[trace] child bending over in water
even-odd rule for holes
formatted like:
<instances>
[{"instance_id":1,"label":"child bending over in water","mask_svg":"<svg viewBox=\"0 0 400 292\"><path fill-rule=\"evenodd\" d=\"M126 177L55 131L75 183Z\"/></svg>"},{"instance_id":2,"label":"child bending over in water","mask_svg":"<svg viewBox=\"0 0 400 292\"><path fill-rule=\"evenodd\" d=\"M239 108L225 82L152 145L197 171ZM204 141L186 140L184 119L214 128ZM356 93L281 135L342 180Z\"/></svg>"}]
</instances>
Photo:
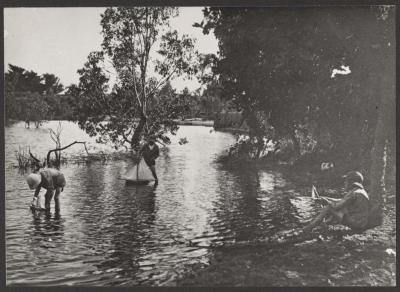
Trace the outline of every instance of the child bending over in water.
<instances>
[{"instance_id":1,"label":"child bending over in water","mask_svg":"<svg viewBox=\"0 0 400 292\"><path fill-rule=\"evenodd\" d=\"M50 211L50 203L54 194L55 207L55 211L58 212L60 211L59 195L63 190L66 184L64 176L61 172L56 169L50 168L45 168L37 173L33 173L27 176L26 180L31 190L35 189L34 197L31 206L36 206L37 198L42 187L46 189L47 191L45 195L45 207L46 211Z\"/></svg>"}]
</instances>

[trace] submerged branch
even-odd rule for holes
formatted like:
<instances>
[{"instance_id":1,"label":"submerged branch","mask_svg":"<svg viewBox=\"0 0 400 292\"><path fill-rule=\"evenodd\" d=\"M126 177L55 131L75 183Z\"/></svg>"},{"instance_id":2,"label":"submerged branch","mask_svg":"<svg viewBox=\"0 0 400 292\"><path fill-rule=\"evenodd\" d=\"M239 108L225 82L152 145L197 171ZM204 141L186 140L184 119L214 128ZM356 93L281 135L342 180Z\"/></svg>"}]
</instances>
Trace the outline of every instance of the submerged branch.
<instances>
[{"instance_id":1,"label":"submerged branch","mask_svg":"<svg viewBox=\"0 0 400 292\"><path fill-rule=\"evenodd\" d=\"M40 160L33 155L30 150L29 148L29 154L30 156L35 162L40 163Z\"/></svg>"},{"instance_id":2,"label":"submerged branch","mask_svg":"<svg viewBox=\"0 0 400 292\"><path fill-rule=\"evenodd\" d=\"M86 146L86 142L74 141L74 142L64 147L60 148L56 148L48 151L47 157L46 162L47 160L47 165L49 166L50 159L50 155L52 152L61 151L66 149L70 147L75 144L84 144L85 149L87 153L88 154L89 154L87 149Z\"/></svg>"}]
</instances>

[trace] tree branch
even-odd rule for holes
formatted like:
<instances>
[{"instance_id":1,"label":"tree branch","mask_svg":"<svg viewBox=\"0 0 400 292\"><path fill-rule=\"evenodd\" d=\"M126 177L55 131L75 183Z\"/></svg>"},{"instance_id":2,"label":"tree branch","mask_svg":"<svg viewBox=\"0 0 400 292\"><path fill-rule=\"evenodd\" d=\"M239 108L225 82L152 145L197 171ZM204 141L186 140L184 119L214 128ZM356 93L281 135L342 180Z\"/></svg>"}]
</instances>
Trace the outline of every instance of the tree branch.
<instances>
[{"instance_id":1,"label":"tree branch","mask_svg":"<svg viewBox=\"0 0 400 292\"><path fill-rule=\"evenodd\" d=\"M64 147L60 148L56 148L48 151L47 157L46 162L47 160L47 166L51 165L49 164L50 160L50 155L52 152L65 150L66 149L75 144L83 144L85 145L85 149L87 153L88 154L89 154L87 149L86 146L86 142L82 142L76 141Z\"/></svg>"},{"instance_id":2,"label":"tree branch","mask_svg":"<svg viewBox=\"0 0 400 292\"><path fill-rule=\"evenodd\" d=\"M172 77L172 75L176 73L177 69L177 67L175 67L171 72L165 79L160 81L155 87L148 95L151 96L163 85Z\"/></svg>"},{"instance_id":3,"label":"tree branch","mask_svg":"<svg viewBox=\"0 0 400 292\"><path fill-rule=\"evenodd\" d=\"M31 152L29 148L29 152L30 156L35 162L40 163L40 160L35 157Z\"/></svg>"},{"instance_id":4,"label":"tree branch","mask_svg":"<svg viewBox=\"0 0 400 292\"><path fill-rule=\"evenodd\" d=\"M36 170L38 170L42 167L44 167L44 166L38 158L36 158L31 152L29 147L29 152L30 156L35 162Z\"/></svg>"},{"instance_id":5,"label":"tree branch","mask_svg":"<svg viewBox=\"0 0 400 292\"><path fill-rule=\"evenodd\" d=\"M122 132L122 136L125 142L130 143L130 140L128 140L127 135L129 136L131 134L132 130L131 128L128 133L129 134L124 134L126 133Z\"/></svg>"}]
</instances>

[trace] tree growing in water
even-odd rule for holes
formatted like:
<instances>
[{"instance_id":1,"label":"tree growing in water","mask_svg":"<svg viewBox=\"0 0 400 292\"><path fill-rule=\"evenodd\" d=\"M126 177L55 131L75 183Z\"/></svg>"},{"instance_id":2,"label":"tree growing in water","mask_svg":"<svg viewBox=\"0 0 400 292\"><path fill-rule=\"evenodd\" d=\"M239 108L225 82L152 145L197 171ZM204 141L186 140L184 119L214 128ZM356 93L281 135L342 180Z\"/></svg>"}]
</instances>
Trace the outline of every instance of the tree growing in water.
<instances>
[{"instance_id":1,"label":"tree growing in water","mask_svg":"<svg viewBox=\"0 0 400 292\"><path fill-rule=\"evenodd\" d=\"M40 126L42 120L51 118L53 117L48 115L54 113L54 107L55 103L59 102L59 96L55 95L63 90L63 86L60 82L58 77L53 74L47 73L40 75L33 71L28 71L24 68L9 64L9 68L5 75L5 108L6 120L12 119L16 119L35 122L35 126ZM63 111L68 110L64 107ZM52 100L49 100L50 96Z\"/></svg>"},{"instance_id":2,"label":"tree growing in water","mask_svg":"<svg viewBox=\"0 0 400 292\"><path fill-rule=\"evenodd\" d=\"M136 7L134 8L108 8L101 16L101 22L103 38L102 51L91 53L83 68L78 71L80 75L79 90L74 90L75 94L79 96L77 116L80 127L93 136L99 135L98 141L103 143L112 142L116 147L128 145L133 148L137 147L143 134L147 135L153 134L168 144L167 132L175 132L177 128L172 119L177 118L183 109L183 105L168 97L164 98L160 90L170 80L176 76L186 74L190 76L196 71L192 63L195 59L194 40L185 35L180 37L176 30L171 30L169 23L170 19L178 15L178 9L171 7ZM110 78L108 74L115 72L115 85L110 89L108 84ZM105 119L109 119L107 123L103 123Z\"/></svg>"}]
</instances>

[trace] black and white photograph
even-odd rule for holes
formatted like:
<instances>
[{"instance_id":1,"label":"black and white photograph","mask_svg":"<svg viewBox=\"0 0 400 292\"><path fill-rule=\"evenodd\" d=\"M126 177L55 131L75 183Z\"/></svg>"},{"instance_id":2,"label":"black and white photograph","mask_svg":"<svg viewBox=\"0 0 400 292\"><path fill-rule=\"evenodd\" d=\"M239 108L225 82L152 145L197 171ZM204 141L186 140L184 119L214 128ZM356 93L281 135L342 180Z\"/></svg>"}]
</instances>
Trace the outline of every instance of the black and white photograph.
<instances>
[{"instance_id":1,"label":"black and white photograph","mask_svg":"<svg viewBox=\"0 0 400 292\"><path fill-rule=\"evenodd\" d=\"M4 203L5 287L321 287L396 287L396 5L390 5L202 6L113 5L107 7L3 7L4 76Z\"/></svg>"}]
</instances>

